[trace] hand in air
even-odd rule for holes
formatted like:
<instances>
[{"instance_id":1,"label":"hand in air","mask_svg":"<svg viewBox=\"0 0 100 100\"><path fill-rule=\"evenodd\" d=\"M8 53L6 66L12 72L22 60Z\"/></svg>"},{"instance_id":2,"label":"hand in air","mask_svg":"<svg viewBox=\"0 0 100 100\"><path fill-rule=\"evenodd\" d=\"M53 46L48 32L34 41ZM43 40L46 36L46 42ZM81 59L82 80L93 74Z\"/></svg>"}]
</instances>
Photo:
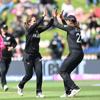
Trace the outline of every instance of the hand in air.
<instances>
[{"instance_id":1,"label":"hand in air","mask_svg":"<svg viewBox=\"0 0 100 100\"><path fill-rule=\"evenodd\" d=\"M45 7L43 14L44 17L47 16L47 9Z\"/></svg>"},{"instance_id":2,"label":"hand in air","mask_svg":"<svg viewBox=\"0 0 100 100\"><path fill-rule=\"evenodd\" d=\"M58 13L57 10L53 10L52 12L52 16L55 17L57 17Z\"/></svg>"},{"instance_id":3,"label":"hand in air","mask_svg":"<svg viewBox=\"0 0 100 100\"><path fill-rule=\"evenodd\" d=\"M64 9L60 14L60 18L63 19L64 19L63 15Z\"/></svg>"}]
</instances>

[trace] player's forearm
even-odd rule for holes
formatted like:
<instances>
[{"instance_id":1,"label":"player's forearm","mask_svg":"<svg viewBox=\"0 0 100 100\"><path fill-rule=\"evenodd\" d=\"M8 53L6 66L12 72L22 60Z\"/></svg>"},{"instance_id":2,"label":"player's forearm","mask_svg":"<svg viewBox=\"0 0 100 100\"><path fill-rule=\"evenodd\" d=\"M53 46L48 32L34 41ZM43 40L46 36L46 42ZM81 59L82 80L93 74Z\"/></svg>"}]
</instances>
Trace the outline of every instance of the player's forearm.
<instances>
[{"instance_id":1,"label":"player's forearm","mask_svg":"<svg viewBox=\"0 0 100 100\"><path fill-rule=\"evenodd\" d=\"M53 17L49 22L47 26L46 24L46 26L41 28L39 31L42 32L46 30L52 26L54 21Z\"/></svg>"},{"instance_id":2,"label":"player's forearm","mask_svg":"<svg viewBox=\"0 0 100 100\"><path fill-rule=\"evenodd\" d=\"M54 17L54 26L65 31L67 31L66 27L63 26L65 25L60 24L57 19L58 18Z\"/></svg>"}]
</instances>

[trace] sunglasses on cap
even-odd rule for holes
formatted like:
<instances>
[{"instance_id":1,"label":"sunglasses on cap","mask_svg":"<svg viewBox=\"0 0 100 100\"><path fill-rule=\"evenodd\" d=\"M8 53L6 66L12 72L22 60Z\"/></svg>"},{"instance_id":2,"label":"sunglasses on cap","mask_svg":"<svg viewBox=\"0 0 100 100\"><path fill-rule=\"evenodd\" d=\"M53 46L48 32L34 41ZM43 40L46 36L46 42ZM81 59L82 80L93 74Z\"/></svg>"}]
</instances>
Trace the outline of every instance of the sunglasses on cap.
<instances>
[{"instance_id":1,"label":"sunglasses on cap","mask_svg":"<svg viewBox=\"0 0 100 100\"><path fill-rule=\"evenodd\" d=\"M76 17L72 15L70 15L66 17L65 20L68 20L74 23L78 22L77 21Z\"/></svg>"}]
</instances>

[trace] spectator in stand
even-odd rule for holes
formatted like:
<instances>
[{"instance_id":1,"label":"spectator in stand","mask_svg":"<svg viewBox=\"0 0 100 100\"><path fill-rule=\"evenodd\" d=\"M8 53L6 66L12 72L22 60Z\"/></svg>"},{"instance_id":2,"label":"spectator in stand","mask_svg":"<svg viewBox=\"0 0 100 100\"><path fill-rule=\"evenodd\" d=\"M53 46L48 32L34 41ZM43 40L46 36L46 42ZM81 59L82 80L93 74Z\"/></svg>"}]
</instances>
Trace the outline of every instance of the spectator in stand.
<instances>
[{"instance_id":1,"label":"spectator in stand","mask_svg":"<svg viewBox=\"0 0 100 100\"><path fill-rule=\"evenodd\" d=\"M18 16L28 15L26 14L28 13L29 15L30 11L33 15L33 13L37 15L39 13L39 9L38 4L34 4L31 0L20 0L20 1L16 6L15 4L15 9L13 9L12 13L13 13Z\"/></svg>"},{"instance_id":2,"label":"spectator in stand","mask_svg":"<svg viewBox=\"0 0 100 100\"><path fill-rule=\"evenodd\" d=\"M13 56L17 57L21 57L22 56L22 52L21 43L24 42L20 39L25 35L25 30L23 25L22 22L23 24L22 17L23 16L15 16L15 20L14 18L13 22L11 22L11 29L14 36L16 40L18 45L16 47L16 54Z\"/></svg>"},{"instance_id":3,"label":"spectator in stand","mask_svg":"<svg viewBox=\"0 0 100 100\"><path fill-rule=\"evenodd\" d=\"M99 1L100 0L86 0L87 7L88 6L92 3L93 3L95 7Z\"/></svg>"},{"instance_id":4,"label":"spectator in stand","mask_svg":"<svg viewBox=\"0 0 100 100\"><path fill-rule=\"evenodd\" d=\"M26 9L31 7L32 9L33 5L32 0L20 0L20 4L22 4L22 6Z\"/></svg>"},{"instance_id":5,"label":"spectator in stand","mask_svg":"<svg viewBox=\"0 0 100 100\"><path fill-rule=\"evenodd\" d=\"M86 22L88 18L90 15L90 13L85 13L84 9L81 7L79 7L75 9L75 17L77 18L80 23L82 23Z\"/></svg>"},{"instance_id":6,"label":"spectator in stand","mask_svg":"<svg viewBox=\"0 0 100 100\"><path fill-rule=\"evenodd\" d=\"M87 25L85 24L81 24L81 33L82 45L83 49L89 48L90 46L91 35L89 31L88 33Z\"/></svg>"},{"instance_id":7,"label":"spectator in stand","mask_svg":"<svg viewBox=\"0 0 100 100\"><path fill-rule=\"evenodd\" d=\"M0 12L1 14L4 10L8 9L10 11L12 8L14 4L13 0L0 0Z\"/></svg>"},{"instance_id":8,"label":"spectator in stand","mask_svg":"<svg viewBox=\"0 0 100 100\"><path fill-rule=\"evenodd\" d=\"M61 38L58 34L59 33L55 33L53 38L50 43L49 48L51 51L51 55L52 59L61 59L64 49L64 43Z\"/></svg>"},{"instance_id":9,"label":"spectator in stand","mask_svg":"<svg viewBox=\"0 0 100 100\"><path fill-rule=\"evenodd\" d=\"M97 32L97 28L99 28L100 26L97 22L97 19L95 15L91 15L89 18L88 22L87 26L88 25L87 27L90 32L91 36L91 46L95 46L97 33L99 32Z\"/></svg>"},{"instance_id":10,"label":"spectator in stand","mask_svg":"<svg viewBox=\"0 0 100 100\"><path fill-rule=\"evenodd\" d=\"M89 17L89 20L88 27L90 30L95 29L96 31L96 28L100 26L97 22L96 17L97 16L93 15Z\"/></svg>"},{"instance_id":11,"label":"spectator in stand","mask_svg":"<svg viewBox=\"0 0 100 100\"><path fill-rule=\"evenodd\" d=\"M17 16L22 16L24 12L25 9L24 8L21 3L19 3L15 5L15 7L12 12L14 14Z\"/></svg>"},{"instance_id":12,"label":"spectator in stand","mask_svg":"<svg viewBox=\"0 0 100 100\"><path fill-rule=\"evenodd\" d=\"M56 1L54 0L40 0L40 3L44 4L42 5L51 4L56 4Z\"/></svg>"},{"instance_id":13,"label":"spectator in stand","mask_svg":"<svg viewBox=\"0 0 100 100\"><path fill-rule=\"evenodd\" d=\"M69 14L73 15L71 14L74 14L74 8L71 2L71 0L65 0L65 1L62 5L63 16L64 15Z\"/></svg>"}]
</instances>

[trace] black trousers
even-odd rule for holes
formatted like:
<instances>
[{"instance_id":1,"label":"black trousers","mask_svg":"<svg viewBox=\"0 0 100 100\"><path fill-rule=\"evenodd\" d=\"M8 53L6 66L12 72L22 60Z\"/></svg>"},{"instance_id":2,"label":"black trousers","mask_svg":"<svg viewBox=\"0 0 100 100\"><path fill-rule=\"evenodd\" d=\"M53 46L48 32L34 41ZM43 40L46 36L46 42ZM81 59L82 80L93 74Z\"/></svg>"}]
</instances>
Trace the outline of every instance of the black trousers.
<instances>
[{"instance_id":1,"label":"black trousers","mask_svg":"<svg viewBox=\"0 0 100 100\"><path fill-rule=\"evenodd\" d=\"M9 66L11 62L11 58L7 58L7 59L2 58L0 62L0 71L1 83L2 87L7 84L6 77L9 67Z\"/></svg>"},{"instance_id":2,"label":"black trousers","mask_svg":"<svg viewBox=\"0 0 100 100\"><path fill-rule=\"evenodd\" d=\"M41 92L42 92L42 64L40 56L35 57L31 55L27 54L24 54L24 59L25 73L26 71L25 75L21 81L20 80L19 87L23 89L26 82L30 80L32 78L33 74L33 69L34 67L34 72L35 70L37 80L36 81L36 93Z\"/></svg>"},{"instance_id":3,"label":"black trousers","mask_svg":"<svg viewBox=\"0 0 100 100\"><path fill-rule=\"evenodd\" d=\"M68 57L64 60L62 64L59 72L62 78L63 78L65 90L66 92L70 90L79 87L77 86L76 85L72 79L71 79L70 75L73 70L78 66L78 63L79 65L83 58L83 52L81 51L82 52L78 51L74 51L70 53Z\"/></svg>"}]
</instances>

